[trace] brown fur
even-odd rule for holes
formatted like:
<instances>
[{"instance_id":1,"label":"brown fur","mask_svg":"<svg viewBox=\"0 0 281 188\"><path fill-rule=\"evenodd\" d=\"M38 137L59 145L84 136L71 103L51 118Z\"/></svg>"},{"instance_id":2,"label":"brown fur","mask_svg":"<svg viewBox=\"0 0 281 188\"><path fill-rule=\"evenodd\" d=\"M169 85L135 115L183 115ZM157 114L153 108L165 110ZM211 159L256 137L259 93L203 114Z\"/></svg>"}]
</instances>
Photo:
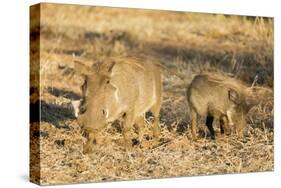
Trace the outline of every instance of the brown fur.
<instances>
[{"instance_id":1,"label":"brown fur","mask_svg":"<svg viewBox=\"0 0 281 188\"><path fill-rule=\"evenodd\" d=\"M243 130L246 125L246 116L251 107L259 101L252 97L253 90L241 82L233 78L218 74L212 74L200 74L195 76L188 88L187 93L187 99L190 107L192 123L191 124L193 138L196 139L197 116L204 116L216 120L220 120L222 134L225 130L228 134L232 125L235 128L237 133L241 136L243 135ZM212 121L211 122L207 119L206 123L211 133L213 128L211 127ZM214 134L212 135L214 139Z\"/></svg>"},{"instance_id":2,"label":"brown fur","mask_svg":"<svg viewBox=\"0 0 281 188\"><path fill-rule=\"evenodd\" d=\"M89 134L89 138L87 143L84 148L85 153L90 151L93 146L94 139L98 144L98 133L109 123L119 119L123 119L123 134L126 146L131 146L129 135L129 133L133 125L137 125L139 132L139 139L141 140L143 135L144 121L144 116L145 112L150 111L154 114L153 131L155 138L160 134L159 121L159 116L162 99L162 82L160 69L151 62L140 61L139 59L126 57L93 64L93 68L86 67L77 61L74 68L85 76L85 83L82 88L84 95L83 105L86 111L78 116L78 122L86 129Z\"/></svg>"}]
</instances>

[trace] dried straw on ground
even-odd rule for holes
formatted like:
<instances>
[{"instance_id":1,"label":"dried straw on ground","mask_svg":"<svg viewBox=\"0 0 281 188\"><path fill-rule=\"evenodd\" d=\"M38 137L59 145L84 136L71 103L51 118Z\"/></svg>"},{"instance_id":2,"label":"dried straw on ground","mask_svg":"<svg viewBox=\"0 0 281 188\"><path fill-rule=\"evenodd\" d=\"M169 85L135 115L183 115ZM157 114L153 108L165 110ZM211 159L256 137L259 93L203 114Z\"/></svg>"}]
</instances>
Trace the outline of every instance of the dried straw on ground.
<instances>
[{"instance_id":1,"label":"dried straw on ground","mask_svg":"<svg viewBox=\"0 0 281 188\"><path fill-rule=\"evenodd\" d=\"M31 124L31 153L36 153L40 145L40 156L31 154L31 164L40 164L31 167L32 179L40 179L40 183L46 185L85 182L156 178L231 173L266 171L273 170L274 155L273 136L273 74L273 38L272 29L273 24L271 19L249 18L232 16L177 13L173 12L124 10L82 6L46 5L42 6L40 67L41 115L40 130L38 122ZM164 97L160 120L161 126L161 134L158 142L151 139L149 122L151 118L148 113L146 118L148 123L144 141L141 145L134 140L135 146L129 150L123 147L120 143L122 138L121 133L122 126L117 123L102 132L103 144L95 147L93 154L85 155L81 151L86 138L73 115L73 110L70 105L72 100L76 100L81 98L80 86L84 79L76 73L72 66L73 54L88 63L96 60L131 54L129 53L142 53L149 59L156 60L170 69L186 76L186 83L166 71L163 76L164 92ZM185 100L185 93L187 85L194 75L203 71L230 74L250 85L258 72L259 78L256 85L263 89L267 97L251 110L247 118L248 125L245 131L245 137L240 139L234 135L228 136L219 135L219 127L215 125L218 135L215 141L210 140L204 121L200 121L199 131L199 140L193 142L191 138L189 112ZM34 53L30 59L35 72L38 67L38 54ZM133 138L137 138L136 133L132 133ZM81 16L78 20L76 15Z\"/></svg>"}]
</instances>

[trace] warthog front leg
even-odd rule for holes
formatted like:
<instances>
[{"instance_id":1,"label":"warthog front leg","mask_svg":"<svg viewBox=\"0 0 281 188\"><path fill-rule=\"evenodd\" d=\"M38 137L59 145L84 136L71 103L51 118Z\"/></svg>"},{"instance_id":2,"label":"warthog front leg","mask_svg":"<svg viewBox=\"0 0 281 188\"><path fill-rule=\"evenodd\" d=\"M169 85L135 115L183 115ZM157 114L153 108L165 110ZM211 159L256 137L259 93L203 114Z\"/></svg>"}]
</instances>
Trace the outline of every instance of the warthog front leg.
<instances>
[{"instance_id":1,"label":"warthog front leg","mask_svg":"<svg viewBox=\"0 0 281 188\"><path fill-rule=\"evenodd\" d=\"M88 139L86 143L83 147L83 153L86 154L91 153L93 151L94 143L94 141L96 145L97 144L99 143L98 134L100 130L86 129L86 131L88 135Z\"/></svg>"},{"instance_id":2,"label":"warthog front leg","mask_svg":"<svg viewBox=\"0 0 281 188\"><path fill-rule=\"evenodd\" d=\"M227 115L228 123L229 126L234 126L234 124L232 118L232 113L233 113L231 109L229 110L227 110L226 115Z\"/></svg>"},{"instance_id":3,"label":"warthog front leg","mask_svg":"<svg viewBox=\"0 0 281 188\"><path fill-rule=\"evenodd\" d=\"M210 132L211 138L211 139L215 139L215 132L213 126L214 117L209 115L208 115L206 119L206 125L208 128Z\"/></svg>"},{"instance_id":4,"label":"warthog front leg","mask_svg":"<svg viewBox=\"0 0 281 188\"><path fill-rule=\"evenodd\" d=\"M230 133L230 129L229 122L227 116L223 115L220 117L220 126L221 134L225 134L224 133L227 135L231 134Z\"/></svg>"}]
</instances>

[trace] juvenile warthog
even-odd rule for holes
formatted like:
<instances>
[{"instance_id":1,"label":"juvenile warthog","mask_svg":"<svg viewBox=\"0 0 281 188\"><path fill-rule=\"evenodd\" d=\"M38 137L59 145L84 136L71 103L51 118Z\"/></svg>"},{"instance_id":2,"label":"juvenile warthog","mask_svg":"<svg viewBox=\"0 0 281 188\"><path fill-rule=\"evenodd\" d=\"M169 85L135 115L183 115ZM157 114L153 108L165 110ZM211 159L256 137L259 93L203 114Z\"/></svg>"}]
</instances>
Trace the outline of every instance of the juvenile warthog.
<instances>
[{"instance_id":1,"label":"juvenile warthog","mask_svg":"<svg viewBox=\"0 0 281 188\"><path fill-rule=\"evenodd\" d=\"M82 87L82 91L83 99L80 105L80 111L75 110L75 114L78 115L78 121L88 133L89 137L84 149L85 153L89 152L93 146L93 141L98 142L98 134L107 124L119 119L122 119L123 123L123 134L126 146L131 146L132 144L129 137L129 133L134 124L137 126L139 134L140 141L143 137L144 119L145 112L151 111L154 115L153 128L153 133L155 137L158 137L160 133L159 122L159 114L161 106L162 96L162 91L161 70L157 66L150 62L144 62L138 59L128 57L124 59L114 60L110 60L100 63L95 63L92 67L88 67L78 62L75 63L75 69L85 76L85 81Z\"/></svg>"},{"instance_id":2,"label":"juvenile warthog","mask_svg":"<svg viewBox=\"0 0 281 188\"><path fill-rule=\"evenodd\" d=\"M251 87L247 87L246 85L239 81L229 77L217 74L202 74L195 76L188 88L187 93L187 98L190 108L191 117L192 121L191 123L192 133L193 138L196 139L197 115L206 117L206 124L210 132L212 139L215 139L215 134L214 129L212 125L214 120L220 120L221 133L227 132L228 134L230 131L230 127L234 127L236 131L241 137L243 134L243 129L246 125L246 116L248 112L253 105L257 104L259 99L258 95L255 95L255 90Z\"/></svg>"}]
</instances>

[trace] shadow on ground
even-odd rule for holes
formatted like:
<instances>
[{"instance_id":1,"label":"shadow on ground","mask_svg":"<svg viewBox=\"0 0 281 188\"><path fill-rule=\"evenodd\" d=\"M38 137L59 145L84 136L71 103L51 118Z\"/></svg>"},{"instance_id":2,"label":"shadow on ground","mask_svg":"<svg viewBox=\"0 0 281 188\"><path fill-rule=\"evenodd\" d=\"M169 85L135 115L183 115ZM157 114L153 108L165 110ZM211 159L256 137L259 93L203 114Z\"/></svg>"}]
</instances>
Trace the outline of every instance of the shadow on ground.
<instances>
[{"instance_id":1,"label":"shadow on ground","mask_svg":"<svg viewBox=\"0 0 281 188\"><path fill-rule=\"evenodd\" d=\"M61 96L68 99L75 100L80 100L81 98L82 97L78 94L74 92L61 89L50 87L48 87L47 90L49 93L57 97L60 97Z\"/></svg>"},{"instance_id":2,"label":"shadow on ground","mask_svg":"<svg viewBox=\"0 0 281 188\"><path fill-rule=\"evenodd\" d=\"M65 106L58 105L54 104L46 103L45 101L41 101L41 107L40 105L41 115L41 121L50 123L54 125L58 128L69 128L69 126L60 122L62 122L66 120L71 120L75 119L74 112L73 114L73 109L70 104Z\"/></svg>"}]
</instances>

